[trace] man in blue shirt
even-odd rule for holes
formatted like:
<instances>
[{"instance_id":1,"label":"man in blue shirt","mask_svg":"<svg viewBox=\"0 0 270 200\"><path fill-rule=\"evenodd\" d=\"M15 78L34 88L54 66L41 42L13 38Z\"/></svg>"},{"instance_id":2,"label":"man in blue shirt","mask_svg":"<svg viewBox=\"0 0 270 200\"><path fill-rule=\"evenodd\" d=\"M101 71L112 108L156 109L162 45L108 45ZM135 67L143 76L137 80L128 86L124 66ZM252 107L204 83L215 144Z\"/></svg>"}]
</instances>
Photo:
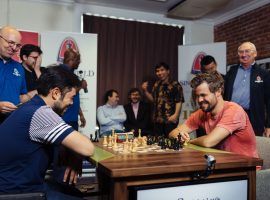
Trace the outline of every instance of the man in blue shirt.
<instances>
[{"instance_id":1,"label":"man in blue shirt","mask_svg":"<svg viewBox=\"0 0 270 200\"><path fill-rule=\"evenodd\" d=\"M224 99L226 100L235 102L242 106L248 115L256 135L260 136L264 135L270 138L270 73L263 69L258 66L255 61L257 54L256 48L254 44L250 42L244 42L239 46L238 50L239 62L241 63L231 67L226 75L225 80L225 84Z\"/></svg>"},{"instance_id":2,"label":"man in blue shirt","mask_svg":"<svg viewBox=\"0 0 270 200\"><path fill-rule=\"evenodd\" d=\"M15 28L8 26L4 26L0 31L0 123L2 123L7 116L18 107L16 105L21 102L25 102L30 99L28 98L25 80L25 76L23 68L20 63L16 62L11 58L21 47L21 35Z\"/></svg>"},{"instance_id":3,"label":"man in blue shirt","mask_svg":"<svg viewBox=\"0 0 270 200\"><path fill-rule=\"evenodd\" d=\"M69 125L65 123L60 116L64 113L68 106L72 105L78 83L75 75L59 67L52 67L45 70L39 79L37 90L38 94L11 114L0 126L0 194L35 192L46 192L48 199L53 199L57 197L62 197L61 194L46 188L44 181L45 174L49 161L48 147L51 145L55 146L62 145L83 156L89 156L93 154L94 146L88 138L74 129ZM70 182L76 182L76 178Z\"/></svg>"},{"instance_id":4,"label":"man in blue shirt","mask_svg":"<svg viewBox=\"0 0 270 200\"><path fill-rule=\"evenodd\" d=\"M82 81L81 82L81 87L79 88L78 88L76 96L74 98L74 102L72 106L70 106L63 116L64 121L71 125L75 130L78 130L78 125L79 127L78 120L78 116L80 116L81 126L82 127L84 127L86 123L86 121L82 111L80 107L79 90L82 87L85 88L87 87L87 84L85 80L84 80ZM60 66L69 71L71 72L69 73L74 73L74 70L78 69L79 65L81 61L79 52L71 48L65 51L64 56L63 65L60 65Z\"/></svg>"}]
</instances>

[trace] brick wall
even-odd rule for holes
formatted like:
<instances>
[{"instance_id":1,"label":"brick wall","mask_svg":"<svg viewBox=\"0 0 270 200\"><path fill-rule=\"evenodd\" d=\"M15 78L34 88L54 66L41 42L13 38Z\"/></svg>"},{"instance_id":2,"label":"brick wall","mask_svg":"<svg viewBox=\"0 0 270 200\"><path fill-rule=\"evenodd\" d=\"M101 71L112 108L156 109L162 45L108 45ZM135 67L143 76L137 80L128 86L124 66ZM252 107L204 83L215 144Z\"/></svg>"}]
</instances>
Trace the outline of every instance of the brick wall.
<instances>
[{"instance_id":1,"label":"brick wall","mask_svg":"<svg viewBox=\"0 0 270 200\"><path fill-rule=\"evenodd\" d=\"M227 21L217 25L214 28L214 42L227 42L227 64L233 64L238 62L237 49L240 44L245 41L249 41L255 44L257 49L258 55L257 59L261 59L265 58L270 57L270 4L269 4L246 13Z\"/></svg>"}]
</instances>

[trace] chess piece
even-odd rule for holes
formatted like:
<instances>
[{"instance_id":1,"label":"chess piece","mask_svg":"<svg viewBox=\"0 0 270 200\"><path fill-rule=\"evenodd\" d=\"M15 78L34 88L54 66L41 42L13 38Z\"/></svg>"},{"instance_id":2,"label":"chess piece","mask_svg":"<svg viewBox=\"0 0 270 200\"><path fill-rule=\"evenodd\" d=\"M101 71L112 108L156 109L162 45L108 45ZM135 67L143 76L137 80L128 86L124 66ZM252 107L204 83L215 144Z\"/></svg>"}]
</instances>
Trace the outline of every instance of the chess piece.
<instances>
[{"instance_id":1,"label":"chess piece","mask_svg":"<svg viewBox=\"0 0 270 200\"><path fill-rule=\"evenodd\" d=\"M117 140L117 135L115 133L114 137L114 141L113 148L115 151L118 147Z\"/></svg>"},{"instance_id":2,"label":"chess piece","mask_svg":"<svg viewBox=\"0 0 270 200\"><path fill-rule=\"evenodd\" d=\"M94 142L99 142L98 136L99 134L98 135L98 130L96 130L95 133L95 137L93 141Z\"/></svg>"},{"instance_id":3,"label":"chess piece","mask_svg":"<svg viewBox=\"0 0 270 200\"><path fill-rule=\"evenodd\" d=\"M128 153L128 142L124 142L123 145L123 153Z\"/></svg>"},{"instance_id":4,"label":"chess piece","mask_svg":"<svg viewBox=\"0 0 270 200\"><path fill-rule=\"evenodd\" d=\"M135 143L133 139L132 144L131 152L134 153L137 151L137 147L136 142Z\"/></svg>"},{"instance_id":5,"label":"chess piece","mask_svg":"<svg viewBox=\"0 0 270 200\"><path fill-rule=\"evenodd\" d=\"M112 147L112 138L111 134L108 138L108 142L109 141L107 146L110 148Z\"/></svg>"},{"instance_id":6,"label":"chess piece","mask_svg":"<svg viewBox=\"0 0 270 200\"><path fill-rule=\"evenodd\" d=\"M103 146L107 146L108 142L107 141L107 136L104 136L103 139Z\"/></svg>"},{"instance_id":7,"label":"chess piece","mask_svg":"<svg viewBox=\"0 0 270 200\"><path fill-rule=\"evenodd\" d=\"M138 129L139 136L137 137L140 138L141 138L141 129Z\"/></svg>"},{"instance_id":8,"label":"chess piece","mask_svg":"<svg viewBox=\"0 0 270 200\"><path fill-rule=\"evenodd\" d=\"M144 135L144 137L142 137L142 144L141 142L142 146L146 147L144 146L147 146L147 139Z\"/></svg>"},{"instance_id":9,"label":"chess piece","mask_svg":"<svg viewBox=\"0 0 270 200\"><path fill-rule=\"evenodd\" d=\"M128 133L125 134L126 138L126 141L124 142L128 143L129 142L128 137Z\"/></svg>"}]
</instances>

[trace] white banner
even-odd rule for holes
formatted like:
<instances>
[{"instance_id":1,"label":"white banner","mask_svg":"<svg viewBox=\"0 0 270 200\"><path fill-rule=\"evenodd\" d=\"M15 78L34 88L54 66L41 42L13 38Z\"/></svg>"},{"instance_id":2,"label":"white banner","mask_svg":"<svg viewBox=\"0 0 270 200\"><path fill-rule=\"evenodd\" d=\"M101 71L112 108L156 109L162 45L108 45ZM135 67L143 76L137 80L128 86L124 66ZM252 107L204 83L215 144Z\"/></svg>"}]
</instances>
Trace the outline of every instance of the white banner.
<instances>
[{"instance_id":1,"label":"white banner","mask_svg":"<svg viewBox=\"0 0 270 200\"><path fill-rule=\"evenodd\" d=\"M86 93L81 89L80 94L81 108L84 114L86 121L86 127L78 130L88 136L94 133L96 125L96 105L97 71L97 34L82 34L76 33L54 32L42 32L41 35L41 48L43 52L42 66L46 66L57 63L61 62L61 58L62 60L64 51L68 48L74 48L80 51L81 59L81 63L76 73L81 79L86 79L88 86L88 92Z\"/></svg>"},{"instance_id":2,"label":"white banner","mask_svg":"<svg viewBox=\"0 0 270 200\"><path fill-rule=\"evenodd\" d=\"M248 180L239 180L237 181L219 182L215 183L211 183L192 185L188 185L175 187L171 187L155 189L139 190L137 193L137 200L176 200L248 200Z\"/></svg>"},{"instance_id":3,"label":"white banner","mask_svg":"<svg viewBox=\"0 0 270 200\"><path fill-rule=\"evenodd\" d=\"M214 57L217 63L217 69L220 73L225 74L226 72L226 42L219 42L221 43L216 43L196 45L178 46L178 78L183 88L184 97L186 102L182 105L182 110L179 121L181 125L193 111L194 109L191 103L191 91L190 82L194 75L195 74L200 72L200 62L202 57L206 55L210 55Z\"/></svg>"}]
</instances>

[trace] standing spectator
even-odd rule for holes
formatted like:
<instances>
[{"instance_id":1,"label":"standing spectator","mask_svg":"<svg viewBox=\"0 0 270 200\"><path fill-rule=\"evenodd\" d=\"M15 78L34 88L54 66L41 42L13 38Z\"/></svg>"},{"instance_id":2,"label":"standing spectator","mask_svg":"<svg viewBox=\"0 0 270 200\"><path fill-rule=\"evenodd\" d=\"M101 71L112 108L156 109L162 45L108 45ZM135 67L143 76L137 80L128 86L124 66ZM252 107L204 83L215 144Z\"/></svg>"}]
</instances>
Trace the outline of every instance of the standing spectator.
<instances>
[{"instance_id":1,"label":"standing spectator","mask_svg":"<svg viewBox=\"0 0 270 200\"><path fill-rule=\"evenodd\" d=\"M23 45L20 51L20 56L22 63L22 65L24 68L26 82L28 93L29 96L32 97L37 93L36 86L37 88L37 80L41 74L41 66L42 56L41 58L42 50L38 46L30 44L25 44L27 45Z\"/></svg>"},{"instance_id":2,"label":"standing spectator","mask_svg":"<svg viewBox=\"0 0 270 200\"><path fill-rule=\"evenodd\" d=\"M70 125L76 130L78 130L79 126L78 122L78 118L80 115L80 122L81 122L80 126L83 127L86 125L86 121L80 106L80 102L79 91L81 88L85 88L87 87L87 83L84 79L82 82L81 80L81 84L80 88L77 88L77 93L73 101L73 105L69 107L63 116L64 121L68 123ZM61 65L60 66L72 73L74 73L74 70L78 69L79 65L81 61L80 54L75 50L71 48L70 48L65 51L64 56L63 64Z\"/></svg>"},{"instance_id":3,"label":"standing spectator","mask_svg":"<svg viewBox=\"0 0 270 200\"><path fill-rule=\"evenodd\" d=\"M184 101L183 91L182 87L178 81L171 80L169 66L165 63L162 62L155 67L156 76L157 76L159 80L155 82L154 87L153 85L152 93L148 92L148 82L144 82L142 85L142 88L147 98L153 103L154 107L154 133L157 135L163 135L167 137L171 131L177 127L182 104Z\"/></svg>"},{"instance_id":4,"label":"standing spectator","mask_svg":"<svg viewBox=\"0 0 270 200\"><path fill-rule=\"evenodd\" d=\"M216 71L217 71L217 63L214 57L210 55L207 55L202 58L200 63L201 67L201 72L204 73L210 73ZM221 74L224 79L226 77L222 74Z\"/></svg>"},{"instance_id":5,"label":"standing spectator","mask_svg":"<svg viewBox=\"0 0 270 200\"><path fill-rule=\"evenodd\" d=\"M122 105L118 105L119 100L119 96L117 91L113 89L111 89L105 93L104 99L105 105L101 106L98 107L97 112L97 119L100 126L100 132L102 136L109 135L111 134L113 129L114 129L116 133L123 132L124 132L123 125L123 124L126 119L126 114L124 109Z\"/></svg>"},{"instance_id":6,"label":"standing spectator","mask_svg":"<svg viewBox=\"0 0 270 200\"><path fill-rule=\"evenodd\" d=\"M25 102L30 99L27 94L24 70L21 64L13 60L12 57L21 47L21 34L14 27L6 26L0 29L0 35L0 123L3 122L10 112L14 111L17 107L16 105L21 102Z\"/></svg>"},{"instance_id":7,"label":"standing spectator","mask_svg":"<svg viewBox=\"0 0 270 200\"><path fill-rule=\"evenodd\" d=\"M239 60L240 64L232 66L226 75L225 82L225 88L224 99L238 103L245 110L248 115L256 135L261 137L264 133L269 138L270 134L270 76L269 72L261 68L256 64L255 59L257 55L256 47L253 43L249 42L244 42L239 46L238 51Z\"/></svg>"},{"instance_id":8,"label":"standing spectator","mask_svg":"<svg viewBox=\"0 0 270 200\"><path fill-rule=\"evenodd\" d=\"M138 136L138 130L141 129L142 136L143 135L152 134L151 127L151 105L142 101L141 98L141 91L137 88L133 88L129 91L128 96L130 103L124 105L124 107L127 116L127 120L124 122L124 126L126 131L134 131L135 136Z\"/></svg>"}]
</instances>

